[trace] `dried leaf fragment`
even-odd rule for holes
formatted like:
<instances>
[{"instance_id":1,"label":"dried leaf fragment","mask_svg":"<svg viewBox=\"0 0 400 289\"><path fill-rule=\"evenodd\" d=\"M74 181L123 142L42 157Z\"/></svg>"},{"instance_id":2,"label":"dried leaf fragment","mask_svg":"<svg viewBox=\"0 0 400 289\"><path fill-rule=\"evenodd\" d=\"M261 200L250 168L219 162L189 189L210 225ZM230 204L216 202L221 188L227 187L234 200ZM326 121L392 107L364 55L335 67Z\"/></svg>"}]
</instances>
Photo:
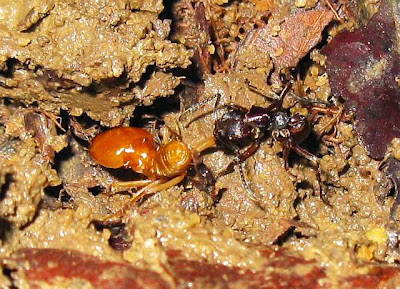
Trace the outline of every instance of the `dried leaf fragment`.
<instances>
[{"instance_id":1,"label":"dried leaf fragment","mask_svg":"<svg viewBox=\"0 0 400 289\"><path fill-rule=\"evenodd\" d=\"M34 6L24 18L24 19L20 21L17 27L17 30L21 32L29 29L34 25L40 20L47 16L52 9L53 9L55 5L53 0L49 0L45 1L42 1L38 7Z\"/></svg>"},{"instance_id":2,"label":"dried leaf fragment","mask_svg":"<svg viewBox=\"0 0 400 289\"><path fill-rule=\"evenodd\" d=\"M292 229L296 228L297 231L310 231L310 233L313 229L307 224L306 223L295 220L284 218L282 218L274 223L274 225L270 227L270 228L267 233L266 231L267 237L267 239L270 239L270 244L275 244L279 243L279 240L285 237Z\"/></svg>"},{"instance_id":3,"label":"dried leaf fragment","mask_svg":"<svg viewBox=\"0 0 400 289\"><path fill-rule=\"evenodd\" d=\"M288 18L278 27L271 21L265 26L252 31L245 40L244 45L240 48L239 53L240 54L249 49L254 49L268 53L273 60L275 67L279 71L288 68L295 67L300 60L321 40L321 33L326 26L333 18L333 13L329 10L308 10L310 11L300 12Z\"/></svg>"}]
</instances>

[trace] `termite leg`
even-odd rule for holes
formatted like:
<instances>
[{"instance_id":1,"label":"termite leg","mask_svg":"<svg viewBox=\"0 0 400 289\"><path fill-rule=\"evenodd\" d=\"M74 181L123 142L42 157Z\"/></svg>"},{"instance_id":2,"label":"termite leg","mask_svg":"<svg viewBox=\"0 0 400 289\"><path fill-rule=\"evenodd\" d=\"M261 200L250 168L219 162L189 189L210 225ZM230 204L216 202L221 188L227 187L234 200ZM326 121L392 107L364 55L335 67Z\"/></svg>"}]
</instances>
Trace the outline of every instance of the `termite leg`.
<instances>
[{"instance_id":1,"label":"termite leg","mask_svg":"<svg viewBox=\"0 0 400 289\"><path fill-rule=\"evenodd\" d=\"M160 180L154 182L140 190L130 201L129 199L129 203L134 203L138 201L141 198L147 195L154 194L160 191L169 189L170 188L180 183L186 177L187 173L185 172L180 175L176 177L165 182L163 182Z\"/></svg>"},{"instance_id":2,"label":"termite leg","mask_svg":"<svg viewBox=\"0 0 400 289\"><path fill-rule=\"evenodd\" d=\"M119 181L113 182L111 185L111 192L116 192L121 191L118 189L126 190L124 189L131 188L137 188L144 187L152 183L153 181L149 179L145 179L147 180L128 181L123 181L125 182Z\"/></svg>"},{"instance_id":3,"label":"termite leg","mask_svg":"<svg viewBox=\"0 0 400 289\"><path fill-rule=\"evenodd\" d=\"M121 220L124 215L126 210L130 207L130 205L134 204L140 199L147 195L154 194L160 191L165 190L174 186L180 183L186 176L186 172L172 179L165 182L159 180L152 182L140 190L119 210L117 212L110 215L99 221L102 223L116 223ZM126 182L129 183L131 182Z\"/></svg>"}]
</instances>

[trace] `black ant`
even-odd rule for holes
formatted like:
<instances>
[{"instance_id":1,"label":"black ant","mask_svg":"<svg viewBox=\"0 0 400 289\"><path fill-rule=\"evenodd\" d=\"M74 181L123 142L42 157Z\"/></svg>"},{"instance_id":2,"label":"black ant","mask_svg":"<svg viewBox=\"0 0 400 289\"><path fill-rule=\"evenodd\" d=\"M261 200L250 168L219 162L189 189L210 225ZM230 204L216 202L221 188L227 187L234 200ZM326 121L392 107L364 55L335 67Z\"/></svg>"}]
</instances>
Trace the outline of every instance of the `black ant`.
<instances>
[{"instance_id":1,"label":"black ant","mask_svg":"<svg viewBox=\"0 0 400 289\"><path fill-rule=\"evenodd\" d=\"M274 102L267 107L253 106L249 109L233 104L226 104L216 110L226 110L220 118L215 117L216 120L213 132L213 137L216 144L222 146L237 156L219 176L224 175L232 171L235 166L239 164L239 170L243 184L250 197L256 202L256 198L244 176L243 169L244 161L255 153L263 140L270 136L275 141L281 142L283 146L283 156L285 164L285 168L289 169L289 155L292 150L301 156L312 162L318 168L318 180L320 177L319 158L299 145L310 135L311 129L311 122L317 113L329 113L334 114L339 111L329 107L317 105L310 106L311 117L307 117L299 113L292 114L286 109L282 107L284 97L291 88L291 83L282 90L279 100ZM188 109L184 113L193 111L210 100L206 100ZM221 95L216 95L217 100L216 105Z\"/></svg>"}]
</instances>

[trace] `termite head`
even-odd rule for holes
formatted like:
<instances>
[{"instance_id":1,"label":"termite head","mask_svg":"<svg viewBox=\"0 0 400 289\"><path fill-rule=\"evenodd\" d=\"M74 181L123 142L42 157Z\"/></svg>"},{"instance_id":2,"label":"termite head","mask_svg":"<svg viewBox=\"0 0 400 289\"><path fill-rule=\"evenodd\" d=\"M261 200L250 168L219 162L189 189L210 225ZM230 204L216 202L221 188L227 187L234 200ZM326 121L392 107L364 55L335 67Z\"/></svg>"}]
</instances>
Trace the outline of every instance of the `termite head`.
<instances>
[{"instance_id":1,"label":"termite head","mask_svg":"<svg viewBox=\"0 0 400 289\"><path fill-rule=\"evenodd\" d=\"M181 141L172 141L167 144L160 147L155 160L155 166L157 170L159 175L170 177L178 175L182 173L187 170L191 163L192 159L192 154L190 150L186 144Z\"/></svg>"}]
</instances>

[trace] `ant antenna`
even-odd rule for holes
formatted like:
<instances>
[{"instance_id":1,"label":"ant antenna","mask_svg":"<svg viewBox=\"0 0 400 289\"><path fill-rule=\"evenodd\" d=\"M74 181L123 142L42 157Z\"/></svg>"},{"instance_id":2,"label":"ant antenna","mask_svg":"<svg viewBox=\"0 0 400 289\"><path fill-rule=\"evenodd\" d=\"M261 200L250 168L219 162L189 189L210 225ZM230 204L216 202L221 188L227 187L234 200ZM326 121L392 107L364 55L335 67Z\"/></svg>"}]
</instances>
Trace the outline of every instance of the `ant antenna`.
<instances>
[{"instance_id":1,"label":"ant antenna","mask_svg":"<svg viewBox=\"0 0 400 289\"><path fill-rule=\"evenodd\" d=\"M283 101L288 92L292 87L293 83L290 81L284 88L281 92L280 95L280 102L284 102Z\"/></svg>"},{"instance_id":2,"label":"ant antenna","mask_svg":"<svg viewBox=\"0 0 400 289\"><path fill-rule=\"evenodd\" d=\"M288 92L291 88L292 87L292 83L290 81L289 84L285 86L283 90L281 92L278 100L270 104L267 108L267 110L271 110L269 111L281 109L283 104L283 101Z\"/></svg>"},{"instance_id":3,"label":"ant antenna","mask_svg":"<svg viewBox=\"0 0 400 289\"><path fill-rule=\"evenodd\" d=\"M216 122L217 119L217 107L219 103L221 98L221 94L218 93L216 96L216 101L214 106L213 117Z\"/></svg>"},{"instance_id":4,"label":"ant antenna","mask_svg":"<svg viewBox=\"0 0 400 289\"><path fill-rule=\"evenodd\" d=\"M245 83L251 91L252 91L257 94L270 99L277 100L277 96L274 92L270 92L270 95L266 95L265 91L263 91L259 88L250 83L251 82L247 79L245 79Z\"/></svg>"},{"instance_id":5,"label":"ant antenna","mask_svg":"<svg viewBox=\"0 0 400 289\"><path fill-rule=\"evenodd\" d=\"M306 98L306 94L303 88L304 81L300 79L300 76L298 72L297 74L295 84L296 85L291 94L292 97L294 98L303 105L321 105L328 106L328 107L332 104L328 101L320 100L313 100Z\"/></svg>"},{"instance_id":6,"label":"ant antenna","mask_svg":"<svg viewBox=\"0 0 400 289\"><path fill-rule=\"evenodd\" d=\"M239 165L239 171L241 179L242 182L245 189L251 200L258 204L258 202L257 198L255 194L251 188L249 183L245 176L244 172L244 168L245 164L242 162L240 162Z\"/></svg>"},{"instance_id":7,"label":"ant antenna","mask_svg":"<svg viewBox=\"0 0 400 289\"><path fill-rule=\"evenodd\" d=\"M276 100L267 108L271 110L282 106L283 101L288 92L292 87L292 82L290 82L284 87L279 96L279 98L275 97L270 97L265 94L266 93L260 90L260 89L253 85L252 85L248 79L246 79L245 82L247 86L248 86L250 90L262 96L268 98ZM271 93L275 96L277 95L275 93Z\"/></svg>"}]
</instances>

